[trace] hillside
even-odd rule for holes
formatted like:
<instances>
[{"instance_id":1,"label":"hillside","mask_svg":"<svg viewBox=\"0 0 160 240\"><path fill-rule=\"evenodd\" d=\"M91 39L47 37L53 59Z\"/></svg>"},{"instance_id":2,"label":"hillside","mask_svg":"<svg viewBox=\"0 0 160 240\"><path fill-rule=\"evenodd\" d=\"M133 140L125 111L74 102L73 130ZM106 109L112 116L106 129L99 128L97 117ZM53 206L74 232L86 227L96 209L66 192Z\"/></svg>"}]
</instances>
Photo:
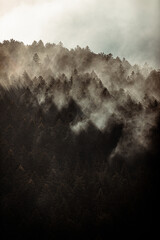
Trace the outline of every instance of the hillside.
<instances>
[{"instance_id":1,"label":"hillside","mask_svg":"<svg viewBox=\"0 0 160 240\"><path fill-rule=\"evenodd\" d=\"M1 232L5 235L11 237L15 236L20 239L24 238L45 236L46 239L59 238L69 235L72 239L104 239L107 234L124 234L130 231L141 234L152 233L156 220L156 211L158 207L158 201L156 197L158 193L159 167L160 115L160 73L146 64L142 67L136 65L132 66L126 59L115 58L110 54L95 54L87 46L85 49L78 46L74 49L67 50L61 42L57 45L48 43L45 45L40 41L27 46L20 42L12 40L0 43L0 146L1 166L0 170L1 214L2 219Z\"/></svg>"}]
</instances>

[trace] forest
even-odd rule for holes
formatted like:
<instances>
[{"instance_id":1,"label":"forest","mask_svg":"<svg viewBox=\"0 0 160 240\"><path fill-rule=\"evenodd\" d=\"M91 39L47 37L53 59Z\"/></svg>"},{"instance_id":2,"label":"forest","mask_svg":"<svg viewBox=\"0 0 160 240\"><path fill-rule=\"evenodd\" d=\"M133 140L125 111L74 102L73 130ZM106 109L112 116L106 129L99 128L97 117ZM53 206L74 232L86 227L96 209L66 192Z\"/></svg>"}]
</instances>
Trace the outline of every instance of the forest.
<instances>
[{"instance_id":1,"label":"forest","mask_svg":"<svg viewBox=\"0 0 160 240\"><path fill-rule=\"evenodd\" d=\"M76 239L105 239L109 236L142 236L156 233L157 227L159 182L160 130L160 71L152 68L146 62L143 66L133 65L124 58L115 57L110 53L93 53L89 47L83 48L79 46L70 50L64 47L62 42L55 44L34 41L30 46L12 39L0 43L0 211L1 219L0 232L4 239L28 239L32 237L46 239L59 239L63 238Z\"/></svg>"}]
</instances>

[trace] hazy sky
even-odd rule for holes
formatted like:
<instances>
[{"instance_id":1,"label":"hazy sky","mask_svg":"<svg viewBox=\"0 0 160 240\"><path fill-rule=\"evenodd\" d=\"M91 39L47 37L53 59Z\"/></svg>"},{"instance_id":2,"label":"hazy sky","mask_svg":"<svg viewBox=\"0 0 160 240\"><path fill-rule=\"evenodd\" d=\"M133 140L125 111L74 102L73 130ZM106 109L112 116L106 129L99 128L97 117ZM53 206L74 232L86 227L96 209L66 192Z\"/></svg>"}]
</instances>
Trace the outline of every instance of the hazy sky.
<instances>
[{"instance_id":1,"label":"hazy sky","mask_svg":"<svg viewBox=\"0 0 160 240\"><path fill-rule=\"evenodd\" d=\"M0 0L0 41L13 38L27 43L31 43L35 40L41 39L45 42L57 42L62 41L65 47L71 48L77 45L84 46L88 45L93 51L98 52L113 53L114 56L126 57L128 59L132 62L142 63L146 61L158 67L160 66L160 25L158 19L160 12L160 0Z\"/></svg>"}]
</instances>

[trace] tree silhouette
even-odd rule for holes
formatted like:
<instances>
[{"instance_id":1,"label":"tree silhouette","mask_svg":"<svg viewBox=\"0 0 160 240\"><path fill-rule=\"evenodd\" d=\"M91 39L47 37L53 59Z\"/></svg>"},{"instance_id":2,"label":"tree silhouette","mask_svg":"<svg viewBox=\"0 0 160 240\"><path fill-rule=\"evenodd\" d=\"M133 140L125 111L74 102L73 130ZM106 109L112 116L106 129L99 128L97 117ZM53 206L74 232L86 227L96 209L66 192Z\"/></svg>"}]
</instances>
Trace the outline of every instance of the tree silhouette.
<instances>
[{"instance_id":1,"label":"tree silhouette","mask_svg":"<svg viewBox=\"0 0 160 240\"><path fill-rule=\"evenodd\" d=\"M33 61L37 64L40 64L40 59L37 53L35 53L33 57Z\"/></svg>"}]
</instances>

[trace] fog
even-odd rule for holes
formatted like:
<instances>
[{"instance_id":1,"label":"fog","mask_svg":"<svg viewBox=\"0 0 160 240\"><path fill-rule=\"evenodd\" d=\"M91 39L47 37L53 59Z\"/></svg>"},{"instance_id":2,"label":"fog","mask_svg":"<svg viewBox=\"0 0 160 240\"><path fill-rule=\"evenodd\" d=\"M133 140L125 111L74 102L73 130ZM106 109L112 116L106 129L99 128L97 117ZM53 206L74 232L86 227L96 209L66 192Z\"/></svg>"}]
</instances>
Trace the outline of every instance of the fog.
<instances>
[{"instance_id":1,"label":"fog","mask_svg":"<svg viewBox=\"0 0 160 240\"><path fill-rule=\"evenodd\" d=\"M157 196L159 187L160 131L160 70L154 69L159 64L158 7L158 1L120 1L84 1L42 1L11 1L7 3L1 0L0 15L0 42L0 75L0 209L2 221L0 229L1 235L8 239L26 239L43 237L47 239L89 239L102 240L116 235L129 236L147 236L156 232L154 226L157 226L159 203ZM154 67L147 64L140 65L147 61Z\"/></svg>"},{"instance_id":2,"label":"fog","mask_svg":"<svg viewBox=\"0 0 160 240\"><path fill-rule=\"evenodd\" d=\"M159 40L159 25L158 21L159 13L159 0L148 1L150 0L142 1L133 0L129 1L125 0L121 1L115 0L100 1L96 0L78 0L74 1L54 0L40 1L34 0L24 1L15 0L8 2L0 0L0 31L1 29L0 41L13 38L17 40L22 41L29 44L36 40L42 39L45 42L53 42L57 43L61 40L67 48L72 48L78 45L83 47L88 45L94 52L103 52L107 53L111 52L115 56L125 57L133 63L143 64L147 62L158 69L160 63Z\"/></svg>"}]
</instances>

